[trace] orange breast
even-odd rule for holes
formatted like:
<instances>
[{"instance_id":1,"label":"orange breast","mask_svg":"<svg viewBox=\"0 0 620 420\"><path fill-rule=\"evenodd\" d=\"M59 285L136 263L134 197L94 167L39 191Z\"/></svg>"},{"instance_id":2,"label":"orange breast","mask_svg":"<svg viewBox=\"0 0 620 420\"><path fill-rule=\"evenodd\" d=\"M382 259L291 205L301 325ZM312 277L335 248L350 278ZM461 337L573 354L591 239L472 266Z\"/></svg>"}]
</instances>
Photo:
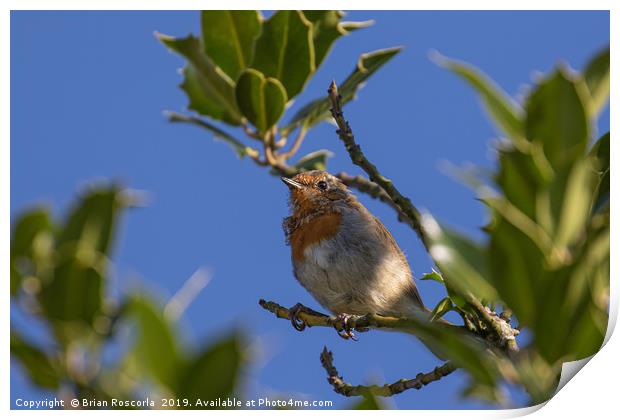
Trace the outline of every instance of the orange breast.
<instances>
[{"instance_id":1,"label":"orange breast","mask_svg":"<svg viewBox=\"0 0 620 420\"><path fill-rule=\"evenodd\" d=\"M320 216L297 228L291 235L290 242L294 261L301 262L304 258L304 252L307 247L311 245L332 237L336 235L339 231L342 217L339 213L331 213Z\"/></svg>"}]
</instances>

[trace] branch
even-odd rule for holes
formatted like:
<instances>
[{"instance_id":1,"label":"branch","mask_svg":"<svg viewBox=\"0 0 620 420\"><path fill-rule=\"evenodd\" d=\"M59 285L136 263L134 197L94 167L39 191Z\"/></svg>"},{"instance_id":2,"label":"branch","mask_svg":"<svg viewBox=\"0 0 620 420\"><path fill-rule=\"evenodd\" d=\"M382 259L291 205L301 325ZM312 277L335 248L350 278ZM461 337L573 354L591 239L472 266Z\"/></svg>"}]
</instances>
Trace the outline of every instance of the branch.
<instances>
[{"instance_id":1,"label":"branch","mask_svg":"<svg viewBox=\"0 0 620 420\"><path fill-rule=\"evenodd\" d=\"M341 97L338 92L338 88L334 80L329 86L328 93L332 106L330 111L338 126L337 134L344 144L348 152L353 163L362 168L368 175L370 180L380 186L390 198L395 205L411 220L413 229L428 250L428 245L426 236L420 221L420 213L407 197L403 196L394 185L392 181L384 177L375 166L365 156L356 142L352 131L349 124L343 116Z\"/></svg>"},{"instance_id":2,"label":"branch","mask_svg":"<svg viewBox=\"0 0 620 420\"><path fill-rule=\"evenodd\" d=\"M304 308L297 313L297 317L303 324L302 330L306 327L312 327L316 326L325 327L332 327L341 332L346 328L360 332L366 332L370 328L383 328L388 329L411 330L413 326L404 318L386 317L374 314L358 315L351 315L345 320L340 317L332 317L302 306L298 304ZM260 298L259 305L279 318L283 319L292 320L291 310L272 301L266 301Z\"/></svg>"},{"instance_id":3,"label":"branch","mask_svg":"<svg viewBox=\"0 0 620 420\"><path fill-rule=\"evenodd\" d=\"M385 190L377 184L361 176L351 176L344 172L340 172L335 176L338 178L346 185L368 195L372 198L377 199L387 204L397 212L398 220L409 225L411 227L415 229L415 226L412 220L401 210L399 206L395 204Z\"/></svg>"},{"instance_id":4,"label":"branch","mask_svg":"<svg viewBox=\"0 0 620 420\"><path fill-rule=\"evenodd\" d=\"M494 331L497 336L498 340L497 346L506 350L507 354L511 357L520 351L515 336L519 334L519 330L512 328L509 321L496 314L486 307L478 300L470 296L468 300L469 302L481 315L486 324Z\"/></svg>"},{"instance_id":5,"label":"branch","mask_svg":"<svg viewBox=\"0 0 620 420\"><path fill-rule=\"evenodd\" d=\"M368 175L371 181L381 187L399 211L399 214L404 213L416 233L428 251L429 245L420 220L420 213L407 197L403 196L394 185L392 181L384 177L375 166L365 156L356 142L348 121L344 118L341 99L336 84L333 80L328 89L328 95L332 106L330 111L338 127L337 134L343 142L352 162L363 169ZM498 335L500 347L506 349L509 355L513 355L519 350L514 335L519 332L513 329L510 324L498 316L492 314L478 299L471 297L470 302L480 314L488 325Z\"/></svg>"},{"instance_id":6,"label":"branch","mask_svg":"<svg viewBox=\"0 0 620 420\"><path fill-rule=\"evenodd\" d=\"M304 123L300 129L298 134L294 141L292 146L288 151L281 154L282 158L285 160L291 159L290 158L295 155L301 146L309 128L305 123Z\"/></svg>"},{"instance_id":7,"label":"branch","mask_svg":"<svg viewBox=\"0 0 620 420\"><path fill-rule=\"evenodd\" d=\"M353 396L362 396L368 393L379 396L386 397L401 393L409 389L419 389L427 385L432 382L437 381L453 372L457 369L450 361L437 367L433 371L426 373L418 373L414 379L402 379L391 384L386 384L382 386L374 385L367 386L361 385L352 385L345 382L333 364L333 354L325 346L320 357L321 363L328 375L327 381L333 386L335 392L348 397Z\"/></svg>"},{"instance_id":8,"label":"branch","mask_svg":"<svg viewBox=\"0 0 620 420\"><path fill-rule=\"evenodd\" d=\"M259 305L268 311L274 314L277 318L290 320L297 323L296 329L301 331L308 327L334 327L338 332L349 331L366 332L371 329L385 329L403 332L417 336L420 332L424 334L424 328L419 326L421 322L429 322L414 319L390 317L371 313L362 315L331 316L318 312L299 303L292 308L286 308L273 301L266 301L260 298ZM442 328L450 329L468 335L473 334L464 327L452 324L442 319L434 321L429 321L433 324L440 324Z\"/></svg>"}]
</instances>

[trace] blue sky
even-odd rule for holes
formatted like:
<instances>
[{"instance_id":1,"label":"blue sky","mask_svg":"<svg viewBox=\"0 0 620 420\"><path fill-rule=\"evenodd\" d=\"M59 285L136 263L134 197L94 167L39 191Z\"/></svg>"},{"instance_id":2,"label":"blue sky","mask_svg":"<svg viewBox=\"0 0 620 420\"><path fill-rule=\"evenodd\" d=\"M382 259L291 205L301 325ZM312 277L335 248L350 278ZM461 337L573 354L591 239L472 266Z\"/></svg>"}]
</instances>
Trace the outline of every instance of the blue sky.
<instances>
[{"instance_id":1,"label":"blue sky","mask_svg":"<svg viewBox=\"0 0 620 420\"><path fill-rule=\"evenodd\" d=\"M114 253L114 286L123 292L142 284L165 302L198 267L208 266L215 274L211 282L187 311L182 321L188 346L197 345L241 324L255 343L262 343L262 353L249 373L246 391L249 398L279 392L335 401L337 408L353 402L332 392L318 361L323 344L334 352L336 364L348 382L392 381L432 369L438 362L420 344L402 335L379 332L361 335L359 342L343 341L332 330L316 328L300 334L256 305L259 297L290 305L299 301L319 309L317 302L294 280L280 222L287 214L285 185L248 160L238 160L225 144L213 142L208 134L195 127L167 123L162 110L184 111L188 100L178 88L182 59L168 52L153 36L154 31L175 35L199 32L199 12L11 12L11 216L36 203L48 204L57 216L63 214L78 189L89 180L117 178L129 187L148 191L151 198L148 207L130 210L123 220ZM485 221L483 210L472 192L440 171L441 161L493 165L489 144L496 134L470 87L426 58L430 49L475 64L512 95L519 95L537 72L547 72L560 61L580 70L591 55L609 43L609 13L603 12L349 12L347 20L376 20L375 25L340 40L288 113L289 117L307 101L325 93L330 79L344 80L362 52L401 44L406 49L370 79L357 100L344 110L367 156L420 208L432 212L438 219L476 236ZM459 371L430 386L395 397L391 403L398 408L482 408L486 405L459 399L459 391L467 380ZM361 201L384 222L406 253L417 278L433 265L415 235L386 206L362 196ZM330 125L322 124L311 131L299 155L325 147L335 153L328 168L358 174ZM11 364L11 399L44 395L27 383L18 365ZM418 286L427 306L433 306L444 293L437 285L424 282ZM16 325L36 336L36 329L14 313ZM601 133L609 129L609 110L603 112L598 126Z\"/></svg>"}]
</instances>

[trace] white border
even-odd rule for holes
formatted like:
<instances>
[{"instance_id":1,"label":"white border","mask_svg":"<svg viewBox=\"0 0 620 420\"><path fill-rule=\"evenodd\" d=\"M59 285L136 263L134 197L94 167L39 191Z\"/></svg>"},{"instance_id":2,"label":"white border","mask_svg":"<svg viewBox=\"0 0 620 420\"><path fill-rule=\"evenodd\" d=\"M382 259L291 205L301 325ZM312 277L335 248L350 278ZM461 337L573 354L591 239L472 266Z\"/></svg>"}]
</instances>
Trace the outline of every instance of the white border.
<instances>
[{"instance_id":1,"label":"white border","mask_svg":"<svg viewBox=\"0 0 620 420\"><path fill-rule=\"evenodd\" d=\"M0 91L3 97L0 103L0 128L3 132L0 153L0 193L3 198L0 205L0 215L3 221L0 225L1 242L0 265L7 272L9 267L10 227L9 207L10 193L10 66L10 10L195 10L203 8L215 8L223 3L186 0L169 1L153 0L148 2L135 0L81 1L62 0L53 2L40 0L5 0L0 3L3 10L1 21L3 65L0 69ZM566 419L581 418L587 415L591 418L608 418L613 412L617 412L615 401L618 397L616 381L620 374L620 369L616 355L620 353L620 345L617 337L611 336L603 349L542 409L530 416L539 419L557 417ZM523 0L519 1L461 0L438 0L422 3L383 0L380 4L384 10L487 10L611 10L610 39L617 40L620 24L617 11L617 1L605 0L573 1ZM230 0L224 3L229 9L279 9L302 8L305 3L307 9L376 10L377 3L364 0L296 2L272 1L240 1ZM411 411L403 410L377 413L355 412L356 419L367 419L378 416L388 416L392 419L417 417L426 419L453 417L461 419L509 418L529 414L534 408L502 411ZM10 298L8 292L8 278L5 278L2 299L2 318L0 324L4 344L0 349L4 362L2 380L0 387L0 404L6 411L10 408L9 377L9 319ZM115 412L114 416L141 418L149 417L160 418L171 415L192 418L204 418L210 414L198 412L134 411L130 412ZM610 318L615 325L618 309L618 282L617 253L612 245L611 282L612 307ZM318 414L314 411L258 411L251 414L258 418L283 418L293 415L302 419L310 419ZM50 418L85 416L84 412L47 411L44 415ZM11 411L10 415L17 418L39 418L43 413L32 411ZM319 415L339 419L354 412L331 411L325 410ZM614 69L618 51L617 42L611 42L611 68ZM220 411L216 418L235 418L246 413ZM611 186L613 197L617 197L618 175L613 170ZM89 411L87 415L94 418L107 418L110 414L103 411ZM610 126L620 119L618 108L612 106ZM618 85L613 83L612 77L611 101L618 97ZM616 148L612 143L612 164L615 168L618 162ZM617 224L612 223L612 244L618 236Z\"/></svg>"}]
</instances>

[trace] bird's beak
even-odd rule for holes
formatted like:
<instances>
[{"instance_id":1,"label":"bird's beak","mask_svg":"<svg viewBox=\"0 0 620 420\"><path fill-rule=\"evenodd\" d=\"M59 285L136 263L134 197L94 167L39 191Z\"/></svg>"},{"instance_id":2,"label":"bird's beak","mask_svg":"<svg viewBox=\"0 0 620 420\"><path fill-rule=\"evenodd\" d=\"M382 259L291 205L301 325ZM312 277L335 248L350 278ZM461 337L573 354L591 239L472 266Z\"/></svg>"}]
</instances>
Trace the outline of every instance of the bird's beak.
<instances>
[{"instance_id":1,"label":"bird's beak","mask_svg":"<svg viewBox=\"0 0 620 420\"><path fill-rule=\"evenodd\" d=\"M295 181L292 179L284 177L281 177L281 180L291 189L295 188L298 189L299 189L303 187L303 185L296 181Z\"/></svg>"}]
</instances>

